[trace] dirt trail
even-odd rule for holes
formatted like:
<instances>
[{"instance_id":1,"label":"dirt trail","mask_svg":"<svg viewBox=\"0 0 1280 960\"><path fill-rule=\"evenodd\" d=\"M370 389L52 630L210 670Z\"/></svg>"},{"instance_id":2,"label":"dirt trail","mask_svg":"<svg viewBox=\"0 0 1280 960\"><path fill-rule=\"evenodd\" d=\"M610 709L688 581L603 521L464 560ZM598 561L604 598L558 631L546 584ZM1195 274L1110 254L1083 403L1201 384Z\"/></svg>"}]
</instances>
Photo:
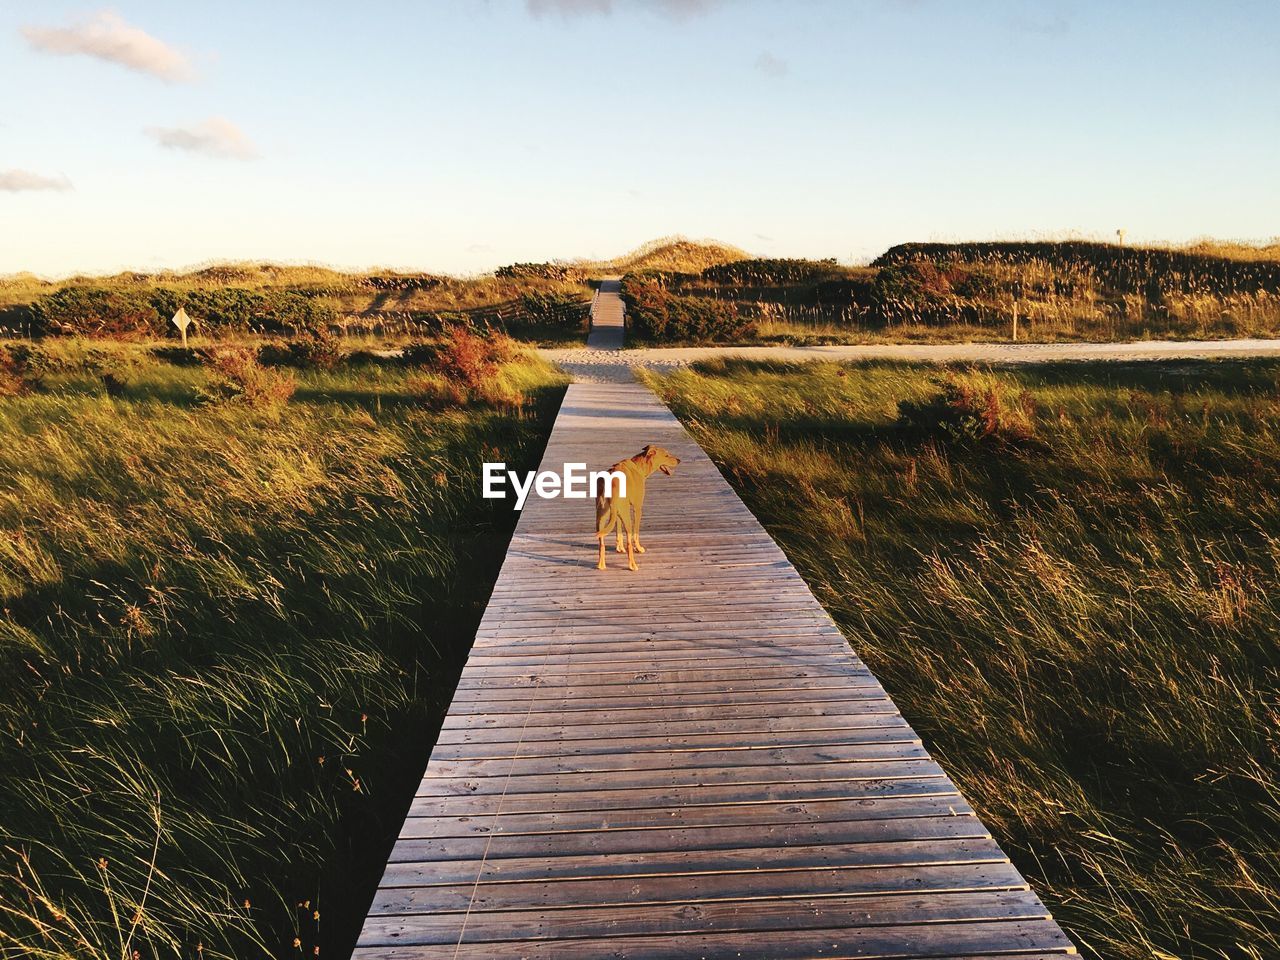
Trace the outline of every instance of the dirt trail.
<instances>
[{"instance_id":1,"label":"dirt trail","mask_svg":"<svg viewBox=\"0 0 1280 960\"><path fill-rule=\"evenodd\" d=\"M891 359L935 363L958 362L1027 363L1069 360L1147 361L1268 356L1280 356L1280 339L1240 339L1213 341L1145 341L1121 343L1040 343L889 344L799 347L776 346L664 347L633 349L604 349L593 347L542 349L539 353L583 382L625 382L631 380L630 368L637 366L662 370L685 366L700 360L722 357L798 362L829 360Z\"/></svg>"}]
</instances>

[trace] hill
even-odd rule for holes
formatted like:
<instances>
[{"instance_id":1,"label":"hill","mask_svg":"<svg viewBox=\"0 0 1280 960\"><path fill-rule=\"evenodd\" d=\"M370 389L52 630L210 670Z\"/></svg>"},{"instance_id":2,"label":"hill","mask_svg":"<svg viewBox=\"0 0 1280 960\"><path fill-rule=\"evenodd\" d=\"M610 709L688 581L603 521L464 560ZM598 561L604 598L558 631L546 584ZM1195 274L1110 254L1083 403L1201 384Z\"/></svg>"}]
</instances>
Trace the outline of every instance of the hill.
<instances>
[{"instance_id":1,"label":"hill","mask_svg":"<svg viewBox=\"0 0 1280 960\"><path fill-rule=\"evenodd\" d=\"M675 236L651 241L628 253L608 261L580 261L575 264L579 269L597 272L629 273L644 270L657 270L687 273L699 273L708 267L750 259L751 255L740 248L710 240L697 241Z\"/></svg>"}]
</instances>

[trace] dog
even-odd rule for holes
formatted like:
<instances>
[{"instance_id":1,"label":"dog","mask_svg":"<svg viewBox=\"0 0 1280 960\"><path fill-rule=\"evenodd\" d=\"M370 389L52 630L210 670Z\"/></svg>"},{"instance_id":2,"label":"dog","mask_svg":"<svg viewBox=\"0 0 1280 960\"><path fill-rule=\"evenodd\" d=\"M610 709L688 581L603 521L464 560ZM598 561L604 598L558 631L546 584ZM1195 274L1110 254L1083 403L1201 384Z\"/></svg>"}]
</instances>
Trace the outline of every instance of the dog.
<instances>
[{"instance_id":1,"label":"dog","mask_svg":"<svg viewBox=\"0 0 1280 960\"><path fill-rule=\"evenodd\" d=\"M630 571L638 570L634 554L646 552L640 541L640 529L647 478L657 470L669 476L681 460L662 447L647 444L639 454L615 464L609 468L611 473L621 473L625 478L625 496L618 491L619 479L608 479L606 489L596 495L596 533L599 543L598 570L607 570L605 540L610 532L616 531L616 548L618 552L626 551Z\"/></svg>"}]
</instances>

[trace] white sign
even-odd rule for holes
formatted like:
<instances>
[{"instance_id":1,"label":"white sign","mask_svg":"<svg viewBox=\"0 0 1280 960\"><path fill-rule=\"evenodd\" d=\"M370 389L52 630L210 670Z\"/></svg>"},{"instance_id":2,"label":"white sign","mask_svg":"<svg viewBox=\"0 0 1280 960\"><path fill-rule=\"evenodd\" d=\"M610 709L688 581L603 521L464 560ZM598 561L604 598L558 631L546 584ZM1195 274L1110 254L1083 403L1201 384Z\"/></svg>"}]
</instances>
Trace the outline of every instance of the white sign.
<instances>
[{"instance_id":1,"label":"white sign","mask_svg":"<svg viewBox=\"0 0 1280 960\"><path fill-rule=\"evenodd\" d=\"M187 330L193 321L181 306L171 319L171 323L178 328L181 334L183 348L187 347Z\"/></svg>"}]
</instances>

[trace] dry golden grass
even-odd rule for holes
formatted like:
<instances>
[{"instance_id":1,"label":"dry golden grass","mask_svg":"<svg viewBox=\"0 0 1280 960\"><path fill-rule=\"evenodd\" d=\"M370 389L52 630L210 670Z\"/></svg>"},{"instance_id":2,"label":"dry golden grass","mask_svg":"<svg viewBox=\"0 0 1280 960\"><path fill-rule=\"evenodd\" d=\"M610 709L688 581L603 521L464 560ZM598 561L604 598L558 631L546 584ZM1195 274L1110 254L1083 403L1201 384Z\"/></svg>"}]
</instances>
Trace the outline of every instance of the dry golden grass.
<instances>
[{"instance_id":1,"label":"dry golden grass","mask_svg":"<svg viewBox=\"0 0 1280 960\"><path fill-rule=\"evenodd\" d=\"M786 366L723 361L653 381L769 529L1085 955L1110 960L1260 960L1280 955L1280 488L1280 363L1263 361L1147 365L1073 364L946 377L933 368L896 364Z\"/></svg>"},{"instance_id":2,"label":"dry golden grass","mask_svg":"<svg viewBox=\"0 0 1280 960\"><path fill-rule=\"evenodd\" d=\"M290 372L297 390L269 404L200 402L222 370L158 362L147 345L58 340L39 345L40 388L0 399L0 752L5 794L0 825L0 958L117 960L141 957L239 958L302 953L340 956L349 948L425 759L509 536L513 513L480 498L474 471L482 458L536 464L563 381L544 364L522 353L498 364L497 377L522 403L424 408L409 389L413 371L396 363L366 361ZM247 349L236 363L253 366Z\"/></svg>"}]
</instances>

